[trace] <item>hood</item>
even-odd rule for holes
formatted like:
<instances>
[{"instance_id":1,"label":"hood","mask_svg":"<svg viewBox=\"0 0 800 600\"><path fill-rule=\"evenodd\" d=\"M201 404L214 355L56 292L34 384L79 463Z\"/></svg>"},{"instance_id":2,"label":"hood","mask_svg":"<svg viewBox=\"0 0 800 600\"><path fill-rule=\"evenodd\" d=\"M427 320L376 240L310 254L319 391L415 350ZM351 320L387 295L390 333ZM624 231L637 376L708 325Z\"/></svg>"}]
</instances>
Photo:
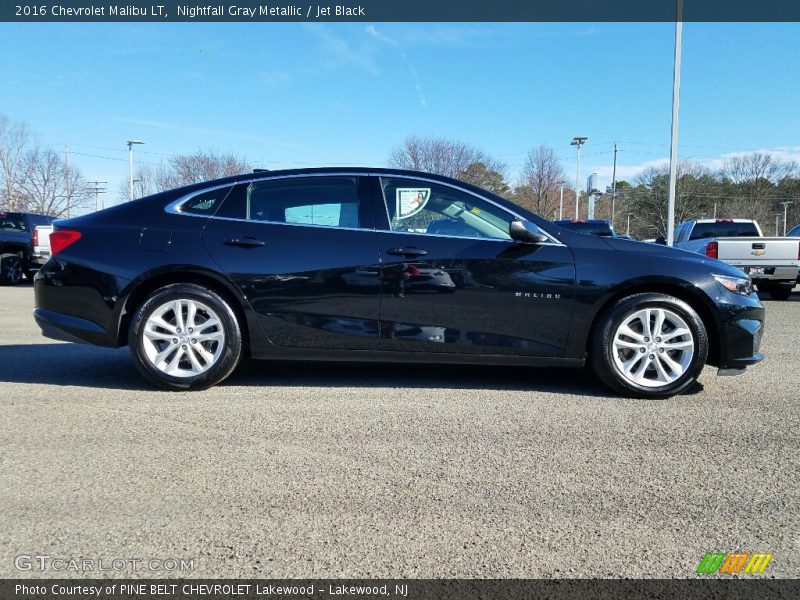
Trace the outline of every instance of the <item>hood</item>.
<instances>
[{"instance_id":1,"label":"hood","mask_svg":"<svg viewBox=\"0 0 800 600\"><path fill-rule=\"evenodd\" d=\"M653 258L682 261L704 266L713 273L735 277L747 277L743 271L719 260L707 257L697 253L653 243L617 238L604 237L603 239L612 250L623 252L631 252L639 255L648 254L653 255Z\"/></svg>"}]
</instances>

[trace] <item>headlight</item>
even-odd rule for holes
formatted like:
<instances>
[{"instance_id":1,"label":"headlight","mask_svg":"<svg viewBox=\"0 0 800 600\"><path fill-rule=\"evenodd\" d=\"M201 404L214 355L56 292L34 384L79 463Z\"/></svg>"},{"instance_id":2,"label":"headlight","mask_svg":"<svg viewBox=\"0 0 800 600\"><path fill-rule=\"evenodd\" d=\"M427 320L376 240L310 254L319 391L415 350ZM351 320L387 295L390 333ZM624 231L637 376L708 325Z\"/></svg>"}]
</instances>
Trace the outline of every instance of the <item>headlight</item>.
<instances>
[{"instance_id":1,"label":"headlight","mask_svg":"<svg viewBox=\"0 0 800 600\"><path fill-rule=\"evenodd\" d=\"M754 291L753 285L751 279L748 277L737 277L717 275L713 275L714 279L726 289L734 293L747 296L751 295Z\"/></svg>"}]
</instances>

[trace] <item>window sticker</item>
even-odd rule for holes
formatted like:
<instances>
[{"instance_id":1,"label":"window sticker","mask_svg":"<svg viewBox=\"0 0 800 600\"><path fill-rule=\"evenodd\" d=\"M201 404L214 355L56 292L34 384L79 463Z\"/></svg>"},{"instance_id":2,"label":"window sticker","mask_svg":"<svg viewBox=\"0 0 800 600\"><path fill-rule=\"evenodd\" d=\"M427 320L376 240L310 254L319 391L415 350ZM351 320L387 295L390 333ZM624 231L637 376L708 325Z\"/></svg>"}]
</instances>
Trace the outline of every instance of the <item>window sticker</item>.
<instances>
[{"instance_id":1,"label":"window sticker","mask_svg":"<svg viewBox=\"0 0 800 600\"><path fill-rule=\"evenodd\" d=\"M395 219L405 219L417 213L422 210L430 198L431 192L431 188L397 188L396 193L396 206Z\"/></svg>"}]
</instances>

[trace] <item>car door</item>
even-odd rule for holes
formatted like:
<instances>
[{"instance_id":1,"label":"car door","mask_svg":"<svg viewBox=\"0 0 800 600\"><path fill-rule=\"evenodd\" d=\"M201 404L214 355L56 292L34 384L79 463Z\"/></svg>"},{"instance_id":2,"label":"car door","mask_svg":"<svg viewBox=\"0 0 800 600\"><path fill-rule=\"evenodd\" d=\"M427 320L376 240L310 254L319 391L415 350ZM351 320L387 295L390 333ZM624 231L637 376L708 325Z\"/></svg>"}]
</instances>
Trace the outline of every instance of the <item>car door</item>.
<instances>
[{"instance_id":1,"label":"car door","mask_svg":"<svg viewBox=\"0 0 800 600\"><path fill-rule=\"evenodd\" d=\"M571 250L555 240L534 245L514 242L509 235L509 224L516 216L498 205L469 191L441 182L405 177L376 175L371 178L381 259L381 348L394 350L499 355L506 354L556 358L564 353L569 333L575 296L575 266Z\"/></svg>"},{"instance_id":2,"label":"car door","mask_svg":"<svg viewBox=\"0 0 800 600\"><path fill-rule=\"evenodd\" d=\"M202 236L205 248L248 300L270 342L278 346L302 348L355 349L376 349L378 344L379 295L379 258L367 180L356 175L327 174L264 179L236 185L215 216L209 219Z\"/></svg>"}]
</instances>

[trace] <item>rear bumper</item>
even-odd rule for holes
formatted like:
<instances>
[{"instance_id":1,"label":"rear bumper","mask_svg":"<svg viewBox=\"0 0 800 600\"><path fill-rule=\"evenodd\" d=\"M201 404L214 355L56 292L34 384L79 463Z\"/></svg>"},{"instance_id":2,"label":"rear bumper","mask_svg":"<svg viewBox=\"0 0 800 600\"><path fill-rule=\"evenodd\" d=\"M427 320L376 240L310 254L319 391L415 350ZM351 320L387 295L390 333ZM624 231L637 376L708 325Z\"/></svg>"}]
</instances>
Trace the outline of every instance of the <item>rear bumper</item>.
<instances>
[{"instance_id":1,"label":"rear bumper","mask_svg":"<svg viewBox=\"0 0 800 600\"><path fill-rule=\"evenodd\" d=\"M102 346L117 347L116 343L100 325L88 320L39 308L35 308L33 312L34 319L39 326L44 336L56 340L90 344Z\"/></svg>"}]
</instances>

